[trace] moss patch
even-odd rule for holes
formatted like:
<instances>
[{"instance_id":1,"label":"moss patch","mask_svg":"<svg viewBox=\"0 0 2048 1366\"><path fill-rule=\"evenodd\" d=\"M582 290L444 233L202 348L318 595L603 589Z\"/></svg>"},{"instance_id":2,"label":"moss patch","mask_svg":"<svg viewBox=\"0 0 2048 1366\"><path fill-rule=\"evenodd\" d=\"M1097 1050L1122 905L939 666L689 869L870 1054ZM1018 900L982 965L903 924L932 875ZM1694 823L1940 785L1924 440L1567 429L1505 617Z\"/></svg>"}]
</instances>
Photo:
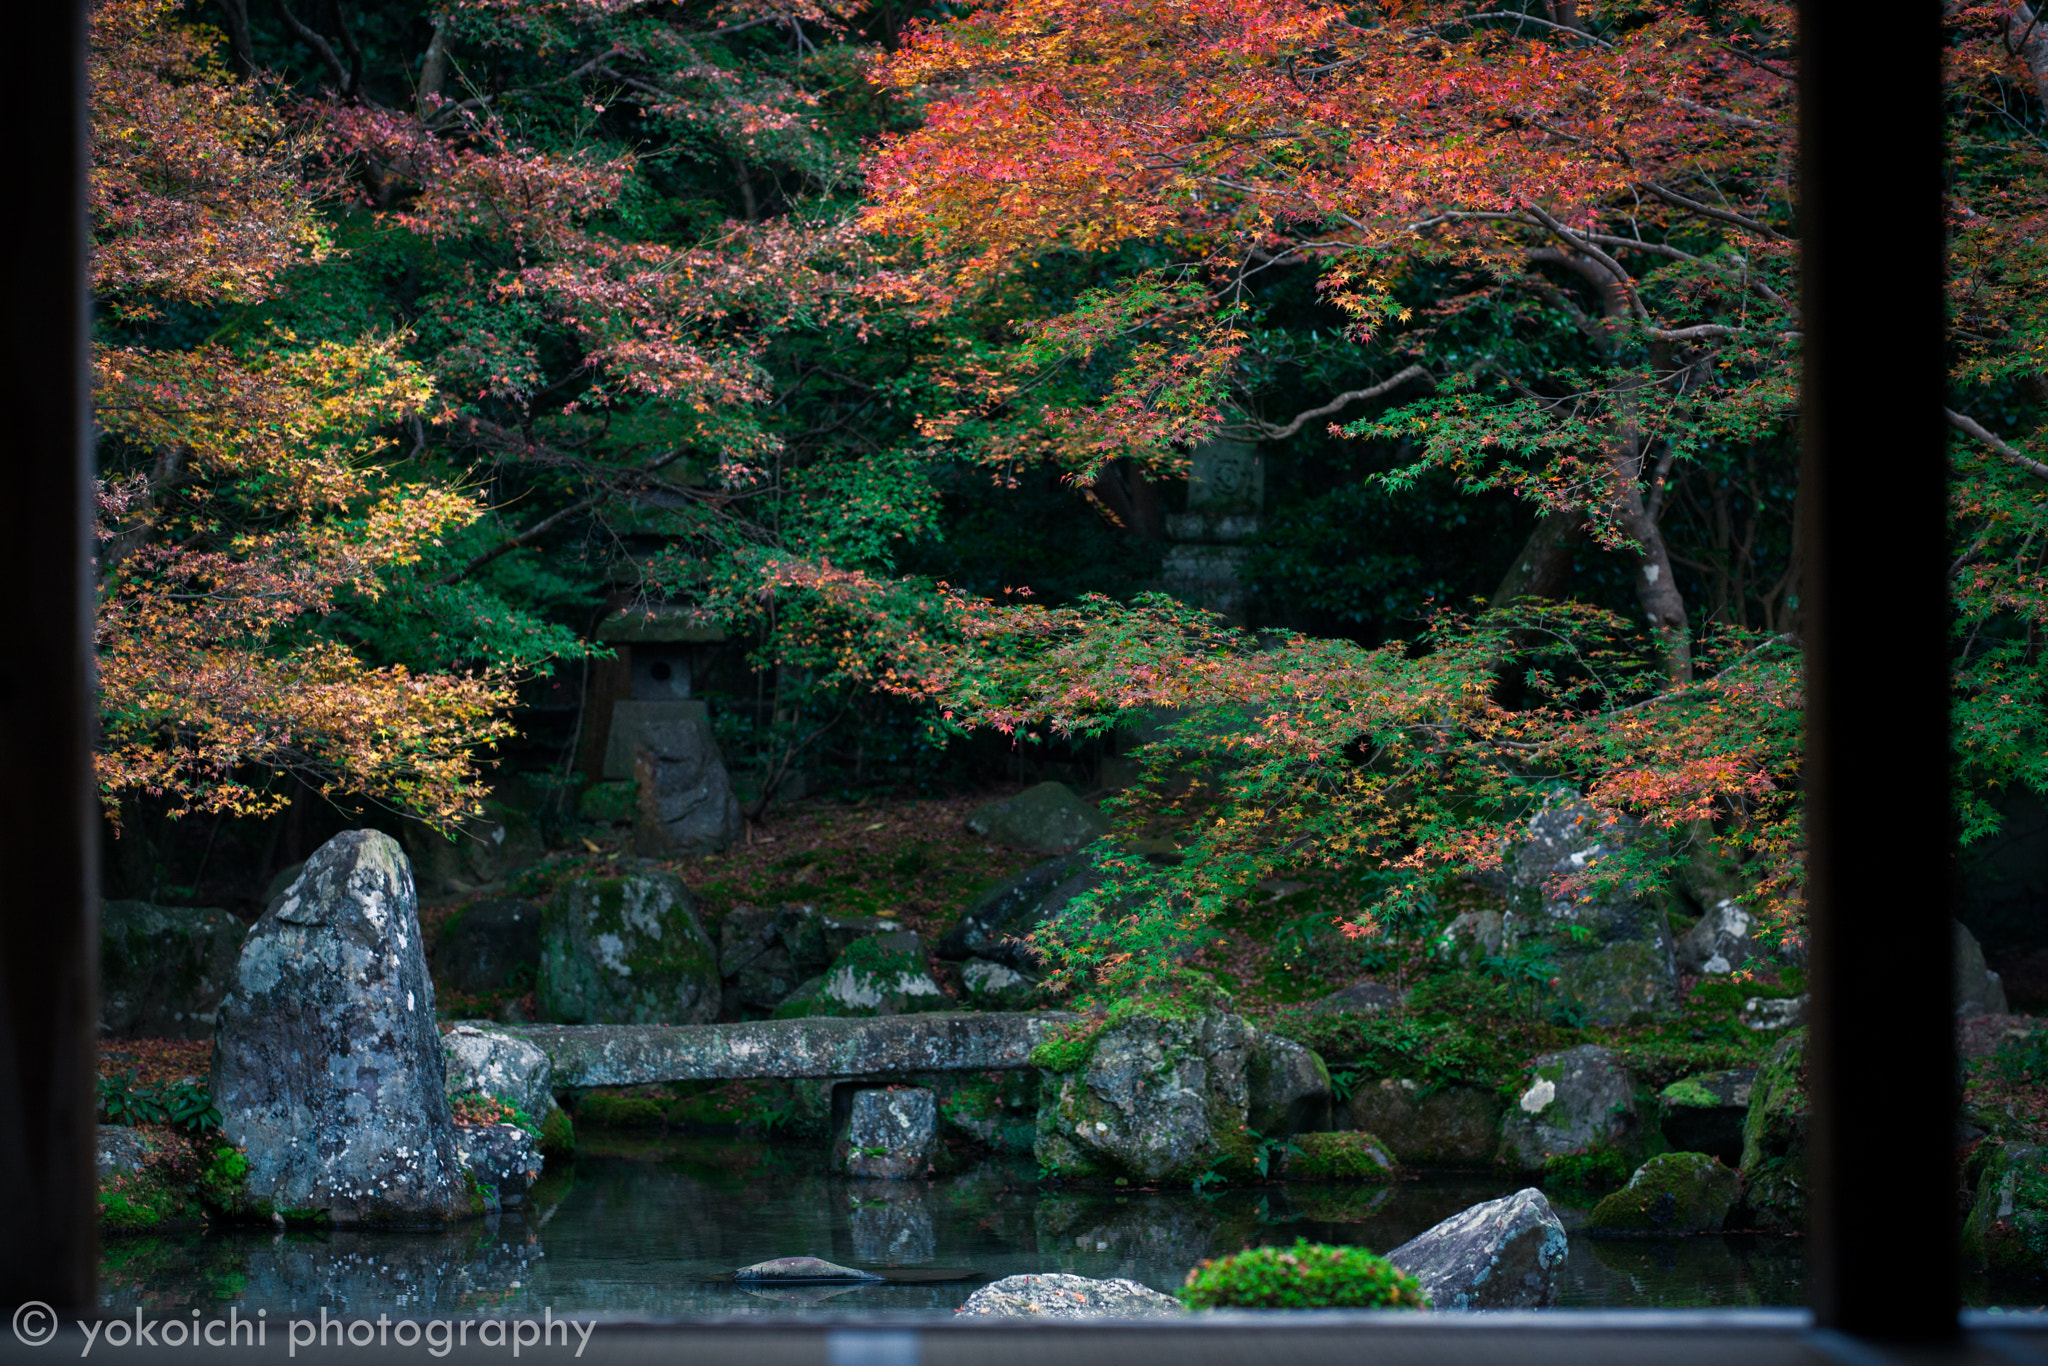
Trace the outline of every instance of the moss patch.
<instances>
[{"instance_id":1,"label":"moss patch","mask_svg":"<svg viewBox=\"0 0 2048 1366\"><path fill-rule=\"evenodd\" d=\"M1605 1197L1592 1212L1586 1226L1590 1231L1613 1234L1685 1234L1719 1231L1738 1195L1738 1174L1707 1153L1666 1153L1650 1160L1636 1171L1625 1188Z\"/></svg>"},{"instance_id":2,"label":"moss patch","mask_svg":"<svg viewBox=\"0 0 2048 1366\"><path fill-rule=\"evenodd\" d=\"M1428 1307L1419 1283L1385 1259L1362 1248L1316 1244L1300 1239L1290 1248L1261 1247L1200 1263L1191 1271L1179 1296L1190 1308L1367 1308L1412 1309Z\"/></svg>"},{"instance_id":3,"label":"moss patch","mask_svg":"<svg viewBox=\"0 0 2048 1366\"><path fill-rule=\"evenodd\" d=\"M1350 1131L1296 1134L1291 1141L1297 1151L1287 1156L1283 1172L1287 1178L1314 1181L1361 1181L1382 1182L1392 1179L1396 1172L1396 1164L1387 1147L1371 1134Z\"/></svg>"}]
</instances>

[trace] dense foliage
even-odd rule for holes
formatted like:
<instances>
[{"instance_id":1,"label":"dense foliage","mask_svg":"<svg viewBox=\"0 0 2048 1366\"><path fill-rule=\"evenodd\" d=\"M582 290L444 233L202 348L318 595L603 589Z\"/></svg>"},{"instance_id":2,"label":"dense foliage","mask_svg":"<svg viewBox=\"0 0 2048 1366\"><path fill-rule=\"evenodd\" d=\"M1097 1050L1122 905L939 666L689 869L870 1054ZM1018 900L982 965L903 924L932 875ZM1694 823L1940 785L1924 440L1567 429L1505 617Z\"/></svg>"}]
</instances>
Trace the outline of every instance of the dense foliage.
<instances>
[{"instance_id":1,"label":"dense foliage","mask_svg":"<svg viewBox=\"0 0 2048 1366\"><path fill-rule=\"evenodd\" d=\"M1109 993L1161 977L1262 881L1305 867L1352 878L1346 929L1363 945L1415 938L1547 794L1566 786L1652 833L1585 879L1650 881L1698 907L1735 895L1781 938L1800 935L1797 213L1792 10L1784 4L1340 7L1317 0L1007 0L966 6L622 0L364 0L314 13L227 0L102 0L93 13L93 142L106 797L111 810L269 814L300 785L383 801L444 824L475 810L522 702L583 690L605 616L660 605L743 642L750 672L724 685L722 739L761 775L755 815L799 758L857 782L929 774L972 733L1135 749L1148 777L1121 800L1125 822L1177 847L1172 860L1109 848L1105 882L1040 934L1071 985ZM2048 605L2041 253L2048 42L2025 5L1949 9L1956 798L1967 837L1995 829L2002 788L2048 789L2040 631ZM1248 602L1236 624L1162 593L1196 452L1256 442L1271 514L1245 544ZM574 754L546 754L536 784L560 783Z\"/></svg>"},{"instance_id":2,"label":"dense foliage","mask_svg":"<svg viewBox=\"0 0 2048 1366\"><path fill-rule=\"evenodd\" d=\"M1372 1308L1405 1309L1427 1308L1427 1301L1416 1280L1381 1257L1361 1248L1315 1244L1301 1238L1290 1248L1260 1247L1199 1263L1189 1274L1180 1298L1192 1308Z\"/></svg>"}]
</instances>

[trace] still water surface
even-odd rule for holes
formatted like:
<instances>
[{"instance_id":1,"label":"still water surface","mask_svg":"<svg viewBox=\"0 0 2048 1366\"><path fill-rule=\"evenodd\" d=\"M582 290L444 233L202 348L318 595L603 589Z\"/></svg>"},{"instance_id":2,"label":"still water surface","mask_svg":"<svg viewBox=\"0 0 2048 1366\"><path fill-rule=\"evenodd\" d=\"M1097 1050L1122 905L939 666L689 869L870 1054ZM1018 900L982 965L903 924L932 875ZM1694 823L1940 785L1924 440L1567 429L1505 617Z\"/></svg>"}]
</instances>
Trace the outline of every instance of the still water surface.
<instances>
[{"instance_id":1,"label":"still water surface","mask_svg":"<svg viewBox=\"0 0 2048 1366\"><path fill-rule=\"evenodd\" d=\"M931 1182L858 1182L826 1175L817 1151L714 1138L610 1143L544 1178L528 1208L449 1233L236 1231L108 1238L103 1250L102 1304L114 1314L240 1310L423 1318L487 1314L663 1318L715 1314L955 1309L979 1283L1020 1272L1065 1271L1093 1277L1126 1277L1171 1292L1199 1260L1252 1245L1306 1238L1386 1250L1469 1205L1505 1193L1499 1178L1435 1177L1379 1188L1273 1184L1207 1192L1120 1193L1042 1189L1030 1159L999 1159ZM1649 1241L1598 1241L1574 1235L1562 1283L1562 1305L1585 1308L1797 1305L1804 1298L1802 1240L1721 1235ZM972 1268L978 1275L960 1283L751 1291L703 1279L768 1257L807 1254L872 1268L931 1266ZM1584 1213L1559 1207L1570 1228Z\"/></svg>"}]
</instances>

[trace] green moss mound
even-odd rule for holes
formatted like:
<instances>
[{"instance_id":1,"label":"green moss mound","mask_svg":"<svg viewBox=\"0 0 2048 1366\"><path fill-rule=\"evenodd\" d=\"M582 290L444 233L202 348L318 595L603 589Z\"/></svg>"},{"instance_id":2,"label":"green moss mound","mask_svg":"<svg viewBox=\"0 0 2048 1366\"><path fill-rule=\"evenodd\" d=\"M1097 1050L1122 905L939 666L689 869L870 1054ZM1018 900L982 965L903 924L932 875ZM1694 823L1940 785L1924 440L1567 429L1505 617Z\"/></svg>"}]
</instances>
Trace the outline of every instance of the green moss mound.
<instances>
[{"instance_id":1,"label":"green moss mound","mask_svg":"<svg viewBox=\"0 0 2048 1366\"><path fill-rule=\"evenodd\" d=\"M644 1096L627 1096L593 1093L582 1097L576 1104L576 1119L587 1127L605 1129L643 1129L664 1127L667 1121L666 1109L660 1101Z\"/></svg>"},{"instance_id":2,"label":"green moss mound","mask_svg":"<svg viewBox=\"0 0 2048 1366\"><path fill-rule=\"evenodd\" d=\"M1372 1134L1356 1131L1297 1134L1290 1140L1296 1150L1287 1157L1283 1173L1290 1180L1349 1182L1385 1182L1395 1175L1397 1166L1388 1148Z\"/></svg>"},{"instance_id":3,"label":"green moss mound","mask_svg":"<svg viewBox=\"0 0 2048 1366\"><path fill-rule=\"evenodd\" d=\"M1077 1026L1073 1032L1037 1045L1029 1056L1030 1064L1052 1073L1072 1073L1081 1071L1092 1058L1105 1025L1097 1022Z\"/></svg>"},{"instance_id":4,"label":"green moss mound","mask_svg":"<svg viewBox=\"0 0 2048 1366\"><path fill-rule=\"evenodd\" d=\"M1199 1263L1190 1273L1179 1297L1191 1308L1271 1308L1294 1309L1329 1308L1427 1308L1427 1301L1418 1282L1384 1258L1361 1248L1311 1243L1303 1239L1290 1248L1262 1247Z\"/></svg>"},{"instance_id":5,"label":"green moss mound","mask_svg":"<svg viewBox=\"0 0 2048 1366\"><path fill-rule=\"evenodd\" d=\"M1654 1157L1635 1172L1626 1187L1603 1198L1589 1217L1585 1227L1595 1233L1661 1235L1714 1232L1720 1229L1739 1193L1739 1177L1712 1155L1682 1151Z\"/></svg>"},{"instance_id":6,"label":"green moss mound","mask_svg":"<svg viewBox=\"0 0 2048 1366\"><path fill-rule=\"evenodd\" d=\"M551 1158L572 1156L576 1149L576 1139L573 1121L567 1111L559 1106L552 1107L541 1123L538 1147L544 1157Z\"/></svg>"}]
</instances>

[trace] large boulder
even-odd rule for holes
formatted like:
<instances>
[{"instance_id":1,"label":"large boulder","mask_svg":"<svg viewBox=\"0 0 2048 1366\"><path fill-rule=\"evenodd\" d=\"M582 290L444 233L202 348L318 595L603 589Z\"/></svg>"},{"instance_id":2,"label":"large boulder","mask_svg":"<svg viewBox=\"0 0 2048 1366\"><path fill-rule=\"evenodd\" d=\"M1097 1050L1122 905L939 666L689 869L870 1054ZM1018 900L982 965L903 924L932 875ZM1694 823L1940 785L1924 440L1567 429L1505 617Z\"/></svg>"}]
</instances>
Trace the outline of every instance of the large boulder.
<instances>
[{"instance_id":1,"label":"large boulder","mask_svg":"<svg viewBox=\"0 0 2048 1366\"><path fill-rule=\"evenodd\" d=\"M1252 1168L1255 1149L1246 1132L1251 1064L1261 1035L1238 1016L1217 1009L1170 1016L1133 1012L1112 1020L1094 1039L1091 1048L1067 1071L1047 1072L1034 1153L1047 1173L1067 1179L1133 1178L1142 1181L1189 1181L1206 1174L1242 1174Z\"/></svg>"},{"instance_id":2,"label":"large boulder","mask_svg":"<svg viewBox=\"0 0 2048 1366\"><path fill-rule=\"evenodd\" d=\"M784 904L773 906L738 906L729 911L720 927L719 962L727 1011L735 1015L773 1010L809 979L823 975L843 952L859 939L900 930L899 922L882 918L842 917L827 914L810 905Z\"/></svg>"},{"instance_id":3,"label":"large boulder","mask_svg":"<svg viewBox=\"0 0 2048 1366\"><path fill-rule=\"evenodd\" d=\"M1414 1079L1385 1079L1358 1084L1342 1114L1347 1128L1377 1135L1402 1165L1479 1166L1492 1164L1499 1146L1503 1101L1492 1088L1464 1086L1425 1087Z\"/></svg>"},{"instance_id":4,"label":"large boulder","mask_svg":"<svg viewBox=\"0 0 2048 1366\"><path fill-rule=\"evenodd\" d=\"M1094 1279L1066 1273L1035 1273L1007 1277L976 1289L956 1312L960 1315L1073 1319L1105 1319L1178 1317L1190 1312L1176 1298L1127 1279Z\"/></svg>"},{"instance_id":5,"label":"large boulder","mask_svg":"<svg viewBox=\"0 0 2048 1366\"><path fill-rule=\"evenodd\" d=\"M1966 1265L1976 1269L2017 1276L2038 1276L2048 1269L2048 1147L1992 1142L1970 1165L1979 1168L1976 1196L1963 1228L1962 1249Z\"/></svg>"},{"instance_id":6,"label":"large boulder","mask_svg":"<svg viewBox=\"0 0 2048 1366\"><path fill-rule=\"evenodd\" d=\"M499 898L475 902L450 917L440 930L431 956L435 979L442 989L476 995L532 985L540 961L543 908L533 901Z\"/></svg>"},{"instance_id":7,"label":"large boulder","mask_svg":"<svg viewBox=\"0 0 2048 1366\"><path fill-rule=\"evenodd\" d=\"M444 1086L445 1067L409 868L398 843L377 831L342 832L316 851L281 901L250 930L233 985L221 1006L211 1079L225 1138L247 1154L247 1193L279 1210L324 1211L335 1224L435 1225L473 1215L484 1207L457 1146Z\"/></svg>"},{"instance_id":8,"label":"large boulder","mask_svg":"<svg viewBox=\"0 0 2048 1366\"><path fill-rule=\"evenodd\" d=\"M721 852L737 841L744 832L744 817L707 717L701 714L651 722L640 728L633 753L638 802L634 839L636 851L645 858Z\"/></svg>"},{"instance_id":9,"label":"large boulder","mask_svg":"<svg viewBox=\"0 0 2048 1366\"><path fill-rule=\"evenodd\" d=\"M1627 1186L1601 1200L1587 1220L1587 1230L1611 1234L1670 1235L1719 1232L1739 1193L1739 1174L1712 1155L1699 1152L1673 1152L1656 1156L1636 1170Z\"/></svg>"},{"instance_id":10,"label":"large boulder","mask_svg":"<svg viewBox=\"0 0 2048 1366\"><path fill-rule=\"evenodd\" d=\"M775 1018L798 1018L810 1016L890 1016L950 1009L953 1004L932 977L922 939L911 931L864 936L843 951L824 974L805 983L774 1010Z\"/></svg>"},{"instance_id":11,"label":"large boulder","mask_svg":"<svg viewBox=\"0 0 2048 1366\"><path fill-rule=\"evenodd\" d=\"M1086 851L1079 851L1029 867L986 892L939 941L935 952L941 959L958 960L979 956L1017 969L1035 971L1042 965L1037 954L1023 941L1032 931L1077 896L1100 885L1101 878Z\"/></svg>"},{"instance_id":12,"label":"large boulder","mask_svg":"<svg viewBox=\"0 0 2048 1366\"><path fill-rule=\"evenodd\" d=\"M1332 1096L1331 1077L1321 1057L1311 1049L1279 1035L1259 1031L1255 1033L1247 1074L1249 1128L1264 1137L1320 1131L1329 1128Z\"/></svg>"},{"instance_id":13,"label":"large boulder","mask_svg":"<svg viewBox=\"0 0 2048 1366\"><path fill-rule=\"evenodd\" d=\"M1805 1148L1807 1107L1805 1084L1805 1029L1800 1029L1780 1041L1758 1072L1752 1087L1746 1120L1740 1172L1743 1186L1743 1206L1739 1220L1758 1229L1789 1233L1805 1231Z\"/></svg>"},{"instance_id":14,"label":"large boulder","mask_svg":"<svg viewBox=\"0 0 2048 1366\"><path fill-rule=\"evenodd\" d=\"M1503 918L1503 951L1538 949L1555 964L1558 990L1591 1025L1627 1024L1677 1013L1677 966L1661 896L1627 882L1604 886L1595 881L1605 862L1646 836L1634 825L1567 794L1559 794L1537 811L1493 878L1507 895L1508 908Z\"/></svg>"},{"instance_id":15,"label":"large boulder","mask_svg":"<svg viewBox=\"0 0 2048 1366\"><path fill-rule=\"evenodd\" d=\"M543 920L541 964L537 984L537 1007L542 1020L568 1024L704 1024L716 1019L722 999L716 952L700 923L689 891L673 873L657 872L610 878L585 878L568 883L553 899Z\"/></svg>"},{"instance_id":16,"label":"large boulder","mask_svg":"<svg viewBox=\"0 0 2048 1366\"><path fill-rule=\"evenodd\" d=\"M834 1146L834 1169L856 1178L898 1180L928 1175L937 1149L938 1109L933 1091L922 1087L866 1088L853 1093L847 1127Z\"/></svg>"},{"instance_id":17,"label":"large boulder","mask_svg":"<svg viewBox=\"0 0 2048 1366\"><path fill-rule=\"evenodd\" d=\"M1732 898L1723 898L1710 908L1676 944L1673 954L1679 968L1708 975L1725 975L1741 969L1750 958L1765 958L1768 952L1753 936L1754 918Z\"/></svg>"},{"instance_id":18,"label":"large boulder","mask_svg":"<svg viewBox=\"0 0 2048 1366\"><path fill-rule=\"evenodd\" d=\"M1478 968L1484 959L1499 956L1502 950L1506 928L1505 918L1500 912L1481 910L1462 913L1456 917L1439 932L1434 950L1437 955L1468 969Z\"/></svg>"},{"instance_id":19,"label":"large boulder","mask_svg":"<svg viewBox=\"0 0 2048 1366\"><path fill-rule=\"evenodd\" d=\"M1733 1167L1741 1162L1744 1128L1756 1074L1755 1068L1721 1070L1683 1078L1666 1087L1658 1096L1662 1109L1661 1130L1674 1151L1709 1153Z\"/></svg>"},{"instance_id":20,"label":"large boulder","mask_svg":"<svg viewBox=\"0 0 2048 1366\"><path fill-rule=\"evenodd\" d=\"M1011 798L978 807L964 822L968 832L1005 846L1057 855L1074 850L1108 833L1109 821L1099 810L1059 782L1043 782Z\"/></svg>"},{"instance_id":21,"label":"large boulder","mask_svg":"<svg viewBox=\"0 0 2048 1366\"><path fill-rule=\"evenodd\" d=\"M225 910L164 907L144 901L107 901L102 909L100 971L101 997L100 1032L106 1036L128 1038L205 1038L213 1035L218 1007L234 976L248 927Z\"/></svg>"},{"instance_id":22,"label":"large boulder","mask_svg":"<svg viewBox=\"0 0 2048 1366\"><path fill-rule=\"evenodd\" d=\"M402 827L403 840L415 870L417 894L432 898L498 883L521 869L540 861L546 852L545 843L531 817L499 801L487 799L478 813L466 818L451 830L439 830L409 819Z\"/></svg>"},{"instance_id":23,"label":"large boulder","mask_svg":"<svg viewBox=\"0 0 2048 1366\"><path fill-rule=\"evenodd\" d=\"M1959 1016L1972 1016L1981 1014L2002 1015L2008 1012L2007 998L1999 974L1988 969L1980 945L1970 931L1959 922L1952 922L1954 939L1953 960L1955 1009Z\"/></svg>"},{"instance_id":24,"label":"large boulder","mask_svg":"<svg viewBox=\"0 0 2048 1366\"><path fill-rule=\"evenodd\" d=\"M546 1053L532 1043L463 1022L448 1029L442 1040L446 1058L445 1091L450 1098L480 1093L512 1105L537 1124L554 1108L552 1065Z\"/></svg>"},{"instance_id":25,"label":"large boulder","mask_svg":"<svg viewBox=\"0 0 2048 1366\"><path fill-rule=\"evenodd\" d=\"M1548 1307L1556 1302L1557 1274L1569 1251L1565 1229L1540 1190L1527 1188L1506 1197L1476 1205L1440 1223L1386 1254L1395 1266L1417 1278L1435 1309L1519 1309Z\"/></svg>"},{"instance_id":26,"label":"large boulder","mask_svg":"<svg viewBox=\"0 0 2048 1366\"><path fill-rule=\"evenodd\" d=\"M1541 1170L1550 1158L1603 1150L1630 1151L1639 1147L1641 1124L1634 1094L1635 1081L1609 1050L1596 1044L1539 1057L1532 1066L1530 1081L1507 1112L1501 1127L1501 1158L1526 1170Z\"/></svg>"},{"instance_id":27,"label":"large boulder","mask_svg":"<svg viewBox=\"0 0 2048 1366\"><path fill-rule=\"evenodd\" d=\"M1342 1182L1382 1182L1390 1180L1397 1174L1398 1166L1386 1145L1369 1133L1346 1131L1300 1133L1291 1139L1280 1170L1290 1180Z\"/></svg>"}]
</instances>

